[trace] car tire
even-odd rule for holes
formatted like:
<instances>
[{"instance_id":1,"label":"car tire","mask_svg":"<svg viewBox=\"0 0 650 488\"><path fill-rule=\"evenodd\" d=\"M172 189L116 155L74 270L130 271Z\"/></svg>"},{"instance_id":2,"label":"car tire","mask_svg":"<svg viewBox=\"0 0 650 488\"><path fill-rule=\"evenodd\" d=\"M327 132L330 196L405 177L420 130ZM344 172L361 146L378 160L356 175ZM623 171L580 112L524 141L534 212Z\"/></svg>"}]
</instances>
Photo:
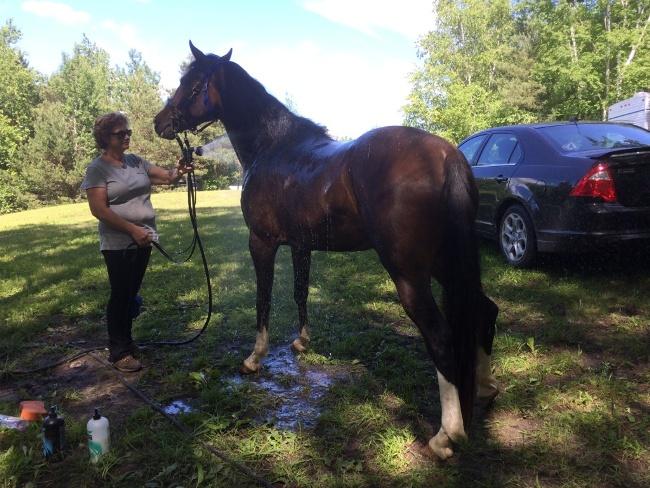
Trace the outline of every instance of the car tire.
<instances>
[{"instance_id":1,"label":"car tire","mask_svg":"<svg viewBox=\"0 0 650 488\"><path fill-rule=\"evenodd\" d=\"M515 267L522 268L530 266L535 260L537 252L537 246L534 227L532 221L527 212L521 205L515 204L507 208L502 217L499 224L499 230L497 238L500 250L508 263Z\"/></svg>"}]
</instances>

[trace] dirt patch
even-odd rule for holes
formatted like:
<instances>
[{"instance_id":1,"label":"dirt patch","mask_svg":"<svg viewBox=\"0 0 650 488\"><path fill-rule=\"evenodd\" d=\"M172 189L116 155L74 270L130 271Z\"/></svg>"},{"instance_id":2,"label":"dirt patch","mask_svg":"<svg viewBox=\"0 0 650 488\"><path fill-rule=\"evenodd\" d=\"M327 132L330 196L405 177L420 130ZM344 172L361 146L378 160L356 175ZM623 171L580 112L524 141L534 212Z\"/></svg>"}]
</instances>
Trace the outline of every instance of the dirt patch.
<instances>
[{"instance_id":1,"label":"dirt patch","mask_svg":"<svg viewBox=\"0 0 650 488\"><path fill-rule=\"evenodd\" d=\"M118 428L132 411L142 405L141 401L133 396L129 390L118 380L114 371L107 368L88 355L86 355L71 362L63 364L45 372L44 374L15 378L2 390L3 396L9 400L18 402L27 399L39 399L44 401L48 407L52 405L58 406L64 416L83 423L92 415L94 408L98 408L111 420L111 425ZM141 372L128 374L127 380L137 385L143 373ZM107 352L96 351L97 356L107 360Z\"/></svg>"},{"instance_id":2,"label":"dirt patch","mask_svg":"<svg viewBox=\"0 0 650 488\"><path fill-rule=\"evenodd\" d=\"M527 447L533 443L537 432L541 429L542 423L537 419L526 418L513 412L500 411L502 412L494 412L486 423L487 430L493 438L506 448L516 448Z\"/></svg>"}]
</instances>

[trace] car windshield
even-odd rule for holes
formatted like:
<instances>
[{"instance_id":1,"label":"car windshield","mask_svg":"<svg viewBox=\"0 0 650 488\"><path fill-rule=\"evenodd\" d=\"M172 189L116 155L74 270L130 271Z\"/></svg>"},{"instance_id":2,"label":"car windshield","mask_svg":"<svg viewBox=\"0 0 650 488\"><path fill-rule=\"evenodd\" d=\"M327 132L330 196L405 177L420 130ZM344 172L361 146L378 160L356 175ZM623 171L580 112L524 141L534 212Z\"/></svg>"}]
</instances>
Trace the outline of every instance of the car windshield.
<instances>
[{"instance_id":1,"label":"car windshield","mask_svg":"<svg viewBox=\"0 0 650 488\"><path fill-rule=\"evenodd\" d=\"M551 140L561 152L573 152L600 149L612 149L637 147L650 145L650 132L637 127L614 124L569 124L537 128Z\"/></svg>"}]
</instances>

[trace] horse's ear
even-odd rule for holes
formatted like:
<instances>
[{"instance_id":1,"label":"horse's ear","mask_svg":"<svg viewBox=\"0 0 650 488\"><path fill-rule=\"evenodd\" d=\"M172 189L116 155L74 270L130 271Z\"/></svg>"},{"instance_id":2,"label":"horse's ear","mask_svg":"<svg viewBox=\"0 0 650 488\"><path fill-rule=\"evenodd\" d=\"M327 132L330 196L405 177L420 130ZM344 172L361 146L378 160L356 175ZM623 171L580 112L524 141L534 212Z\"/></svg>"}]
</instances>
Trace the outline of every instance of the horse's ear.
<instances>
[{"instance_id":1,"label":"horse's ear","mask_svg":"<svg viewBox=\"0 0 650 488\"><path fill-rule=\"evenodd\" d=\"M221 59L222 61L226 61L226 62L230 60L232 53L232 47Z\"/></svg>"},{"instance_id":2,"label":"horse's ear","mask_svg":"<svg viewBox=\"0 0 650 488\"><path fill-rule=\"evenodd\" d=\"M204 53L194 46L191 40L190 39L189 44L191 51L195 58L195 60L199 61L205 57Z\"/></svg>"}]
</instances>

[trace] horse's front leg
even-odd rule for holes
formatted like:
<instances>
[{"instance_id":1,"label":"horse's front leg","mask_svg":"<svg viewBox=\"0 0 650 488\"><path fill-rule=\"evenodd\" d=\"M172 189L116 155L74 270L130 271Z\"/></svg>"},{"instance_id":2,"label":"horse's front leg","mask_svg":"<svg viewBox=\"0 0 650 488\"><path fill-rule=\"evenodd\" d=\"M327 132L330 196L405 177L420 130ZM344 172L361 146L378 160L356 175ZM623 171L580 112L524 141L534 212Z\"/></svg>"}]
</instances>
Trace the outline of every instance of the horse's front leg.
<instances>
[{"instance_id":1,"label":"horse's front leg","mask_svg":"<svg viewBox=\"0 0 650 488\"><path fill-rule=\"evenodd\" d=\"M256 310L257 314L257 335L254 349L248 358L244 361L240 371L245 374L257 372L260 368L262 359L268 351L268 328L274 270L274 262L278 247L276 242L259 238L255 233L251 231L249 241L249 247L256 274L257 288Z\"/></svg>"},{"instance_id":2,"label":"horse's front leg","mask_svg":"<svg viewBox=\"0 0 650 488\"><path fill-rule=\"evenodd\" d=\"M301 353L306 351L310 340L308 326L307 304L311 255L311 250L292 247L292 257L294 273L294 299L298 307L299 320L298 331L298 337L293 341L292 346L295 351Z\"/></svg>"}]
</instances>

